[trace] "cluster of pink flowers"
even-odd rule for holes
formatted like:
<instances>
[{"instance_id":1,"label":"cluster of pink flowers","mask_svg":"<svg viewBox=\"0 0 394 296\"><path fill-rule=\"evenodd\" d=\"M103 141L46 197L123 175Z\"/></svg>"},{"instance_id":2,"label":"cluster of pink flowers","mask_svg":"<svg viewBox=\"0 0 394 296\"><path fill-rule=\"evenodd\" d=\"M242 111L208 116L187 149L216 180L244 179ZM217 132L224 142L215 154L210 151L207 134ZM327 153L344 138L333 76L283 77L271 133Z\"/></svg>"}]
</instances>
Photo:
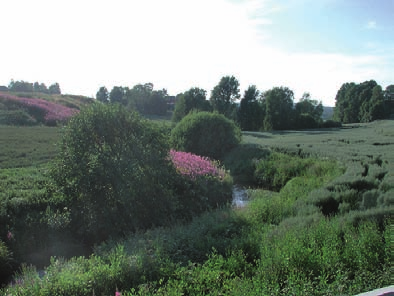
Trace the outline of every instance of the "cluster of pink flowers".
<instances>
[{"instance_id":1,"label":"cluster of pink flowers","mask_svg":"<svg viewBox=\"0 0 394 296\"><path fill-rule=\"evenodd\" d=\"M190 177L191 179L195 179L199 176L213 176L218 177L221 179L223 178L225 173L223 169L218 168L217 164L213 161L205 157L203 157L190 153L170 150L170 157L178 172L183 175Z\"/></svg>"},{"instance_id":2,"label":"cluster of pink flowers","mask_svg":"<svg viewBox=\"0 0 394 296\"><path fill-rule=\"evenodd\" d=\"M45 123L62 122L66 121L72 116L78 112L79 110L71 108L52 102L41 99L35 98L28 98L13 96L12 95L0 94L0 97L6 100L11 101L18 103L27 108L31 110L39 110L44 114L43 118Z\"/></svg>"}]
</instances>

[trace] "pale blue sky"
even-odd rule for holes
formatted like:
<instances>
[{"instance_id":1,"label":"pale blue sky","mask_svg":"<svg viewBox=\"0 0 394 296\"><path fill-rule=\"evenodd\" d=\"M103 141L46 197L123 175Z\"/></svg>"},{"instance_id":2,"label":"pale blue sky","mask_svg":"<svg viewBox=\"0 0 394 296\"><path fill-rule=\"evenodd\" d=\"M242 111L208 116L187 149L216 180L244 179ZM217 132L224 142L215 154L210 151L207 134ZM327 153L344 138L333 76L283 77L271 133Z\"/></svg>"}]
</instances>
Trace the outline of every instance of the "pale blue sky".
<instances>
[{"instance_id":1,"label":"pale blue sky","mask_svg":"<svg viewBox=\"0 0 394 296\"><path fill-rule=\"evenodd\" d=\"M156 88L166 88L171 96L194 87L201 87L210 92L223 75L233 75L240 81L242 93L252 83L263 92L275 86L286 86L294 90L296 101L305 92L310 92L313 98L320 100L326 105L333 106L336 92L344 82L358 82L373 79L384 87L394 83L394 0L149 0L8 0L1 3L0 34L3 43L0 47L0 84L8 84L11 79L43 82L49 85L54 82L59 82L63 93L79 94L94 96L101 85L110 89L114 86L133 86L139 83L152 82Z\"/></svg>"}]
</instances>

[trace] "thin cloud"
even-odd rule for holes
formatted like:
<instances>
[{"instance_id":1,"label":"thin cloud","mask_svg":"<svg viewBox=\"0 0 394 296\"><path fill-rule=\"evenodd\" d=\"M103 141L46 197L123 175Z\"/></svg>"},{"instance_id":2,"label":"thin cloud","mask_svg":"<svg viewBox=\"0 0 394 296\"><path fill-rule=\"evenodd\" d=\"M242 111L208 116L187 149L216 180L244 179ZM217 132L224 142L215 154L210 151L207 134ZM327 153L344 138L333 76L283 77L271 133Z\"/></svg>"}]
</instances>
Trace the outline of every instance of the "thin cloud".
<instances>
[{"instance_id":1,"label":"thin cloud","mask_svg":"<svg viewBox=\"0 0 394 296\"><path fill-rule=\"evenodd\" d=\"M378 28L376 21L371 20L369 21L368 21L365 27L367 28L365 29L374 30Z\"/></svg>"}]
</instances>

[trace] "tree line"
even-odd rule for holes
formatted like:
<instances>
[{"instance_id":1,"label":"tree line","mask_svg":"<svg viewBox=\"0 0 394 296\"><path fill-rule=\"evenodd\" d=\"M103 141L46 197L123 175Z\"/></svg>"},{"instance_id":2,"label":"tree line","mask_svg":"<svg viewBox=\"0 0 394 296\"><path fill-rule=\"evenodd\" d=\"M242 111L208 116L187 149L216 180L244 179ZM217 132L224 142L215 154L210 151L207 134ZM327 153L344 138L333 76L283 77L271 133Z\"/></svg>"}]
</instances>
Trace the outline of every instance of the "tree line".
<instances>
[{"instance_id":1,"label":"tree line","mask_svg":"<svg viewBox=\"0 0 394 296\"><path fill-rule=\"evenodd\" d=\"M131 88L118 86L114 86L110 92L105 86L99 88L95 99L104 103L118 103L144 114L165 115L168 109L175 102L172 119L177 123L191 111L202 111L215 112L222 114L238 123L242 130L256 131L261 130L277 130L297 128L316 128L322 123L321 116L323 112L323 107L321 101L313 100L309 94L305 93L299 102L294 105L294 93L288 87L277 87L265 92L260 92L255 85L249 86L241 98L239 83L235 76L224 76L213 89L209 98L207 96L207 91L201 88L193 87L182 93L178 94L175 98L168 95L166 90L153 90L153 83L138 84Z\"/></svg>"},{"instance_id":2,"label":"tree line","mask_svg":"<svg viewBox=\"0 0 394 296\"><path fill-rule=\"evenodd\" d=\"M57 82L52 84L48 87L43 83L37 82L31 83L26 81L20 80L22 81L17 81L11 80L8 86L9 87L2 86L1 88L5 90L19 92L39 92L49 94L61 94L61 91L60 86Z\"/></svg>"},{"instance_id":3,"label":"tree line","mask_svg":"<svg viewBox=\"0 0 394 296\"><path fill-rule=\"evenodd\" d=\"M394 111L394 85L387 86L385 90L373 80L372 80L357 84L353 82L349 83L344 83L338 91L335 99L336 101L336 105L334 111L334 118L339 121L345 123L370 122L374 120L388 118Z\"/></svg>"},{"instance_id":4,"label":"tree line","mask_svg":"<svg viewBox=\"0 0 394 296\"><path fill-rule=\"evenodd\" d=\"M168 104L171 100L172 97L168 95L166 89L158 90L154 90L154 87L152 83L147 83L143 84L138 84L131 88L119 86L114 86L110 92L105 86L100 87L96 95L97 100L104 103L116 103L137 111L142 114L147 115L166 115L168 108Z\"/></svg>"}]
</instances>

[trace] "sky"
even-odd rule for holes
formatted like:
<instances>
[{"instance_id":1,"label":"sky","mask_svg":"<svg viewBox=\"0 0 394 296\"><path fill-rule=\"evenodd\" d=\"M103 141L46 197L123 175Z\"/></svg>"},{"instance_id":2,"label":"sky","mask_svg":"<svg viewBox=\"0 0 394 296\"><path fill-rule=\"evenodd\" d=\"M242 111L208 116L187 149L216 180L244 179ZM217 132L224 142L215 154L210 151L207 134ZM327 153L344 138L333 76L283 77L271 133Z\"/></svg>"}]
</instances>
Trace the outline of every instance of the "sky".
<instances>
[{"instance_id":1,"label":"sky","mask_svg":"<svg viewBox=\"0 0 394 296\"><path fill-rule=\"evenodd\" d=\"M44 83L48 86L58 81L63 94L76 94L94 97L100 87L105 86L109 91L114 86L132 87L138 83L154 83L154 89L166 89L169 95L175 95L194 87L204 88L209 96L211 91L223 76L233 76L240 82L241 96L248 86L255 85L262 92L278 86L284 86L293 90L297 102L305 92L310 93L312 98L323 102L324 106L334 106L336 93L343 83L350 82L358 83L373 79L384 88L394 82L394 0L53 0L2 0L0 23L0 85L8 85L11 79Z\"/></svg>"}]
</instances>

